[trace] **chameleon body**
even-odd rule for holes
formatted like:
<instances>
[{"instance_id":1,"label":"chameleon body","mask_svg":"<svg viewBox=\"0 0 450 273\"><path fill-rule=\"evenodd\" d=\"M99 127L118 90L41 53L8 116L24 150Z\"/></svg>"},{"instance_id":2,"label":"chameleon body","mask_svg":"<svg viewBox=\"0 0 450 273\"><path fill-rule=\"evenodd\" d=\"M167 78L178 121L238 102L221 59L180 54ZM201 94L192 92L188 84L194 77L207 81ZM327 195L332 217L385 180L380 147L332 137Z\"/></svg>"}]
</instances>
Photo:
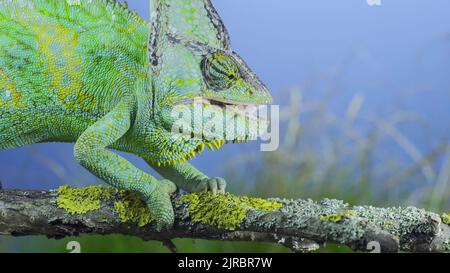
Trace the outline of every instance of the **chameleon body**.
<instances>
[{"instance_id":1,"label":"chameleon body","mask_svg":"<svg viewBox=\"0 0 450 273\"><path fill-rule=\"evenodd\" d=\"M187 191L210 190L214 192L224 192L226 182L221 178L210 178L186 162L206 147L217 148L226 142L254 139L258 130L268 125L262 120L245 114L242 106L269 104L272 98L266 88L237 54L232 51L227 31L209 0L155 0L152 4L152 20L149 24L124 5L111 0L0 0L0 151L40 142L74 142L74 156L83 167L113 187L140 192L157 219L157 229L169 229L175 220L169 194L177 187ZM165 179L159 180L139 169L111 149L132 153L141 157ZM221 114L232 117L233 127L225 126L226 121L217 119ZM218 130L205 130L203 126L213 121L220 125ZM254 121L258 124L257 129L248 125ZM173 129L175 125L182 129L177 131Z\"/></svg>"}]
</instances>

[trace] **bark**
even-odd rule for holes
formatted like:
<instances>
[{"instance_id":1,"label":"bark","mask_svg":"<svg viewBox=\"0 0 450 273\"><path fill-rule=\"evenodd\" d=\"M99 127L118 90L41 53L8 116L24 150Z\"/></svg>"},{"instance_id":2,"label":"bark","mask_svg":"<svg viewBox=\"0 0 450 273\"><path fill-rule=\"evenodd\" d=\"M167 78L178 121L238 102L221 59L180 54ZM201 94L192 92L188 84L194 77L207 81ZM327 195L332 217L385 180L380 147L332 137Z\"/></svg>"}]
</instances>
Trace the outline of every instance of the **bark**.
<instances>
[{"instance_id":1,"label":"bark","mask_svg":"<svg viewBox=\"0 0 450 273\"><path fill-rule=\"evenodd\" d=\"M281 209L270 211L249 210L238 228L234 230L223 230L207 224L193 221L190 216L187 202L182 201L179 194L174 194L172 198L176 217L173 229L163 232L156 232L153 222L141 228L134 224L120 222L112 202L119 196L113 196L111 200L102 203L99 209L78 215L71 214L65 210L57 207L56 202L58 194L54 191L8 190L0 190L0 235L24 236L31 235L45 235L51 238L61 238L66 236L98 234L120 234L137 236L145 240L159 240L175 252L175 247L170 240L174 238L194 238L216 240L270 242L284 245L296 252L306 252L315 250L328 242L346 245L356 250L390 252L406 251L415 252L445 252L449 250L450 243L450 227L443 223L439 215L413 207L397 208L379 208L368 206L350 206L339 200L325 199L318 202L300 199L296 200L270 199L284 204Z\"/></svg>"}]
</instances>

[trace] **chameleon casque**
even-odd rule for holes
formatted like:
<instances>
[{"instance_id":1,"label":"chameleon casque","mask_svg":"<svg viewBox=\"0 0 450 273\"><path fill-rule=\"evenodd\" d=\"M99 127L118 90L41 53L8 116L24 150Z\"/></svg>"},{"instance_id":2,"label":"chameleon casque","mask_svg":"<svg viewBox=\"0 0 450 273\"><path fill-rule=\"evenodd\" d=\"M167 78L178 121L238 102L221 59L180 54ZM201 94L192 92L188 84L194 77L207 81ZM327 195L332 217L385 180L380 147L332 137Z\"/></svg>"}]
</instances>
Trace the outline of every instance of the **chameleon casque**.
<instances>
[{"instance_id":1,"label":"chameleon casque","mask_svg":"<svg viewBox=\"0 0 450 273\"><path fill-rule=\"evenodd\" d=\"M209 0L153 0L152 5L151 22L146 22L124 4L109 0L0 0L0 151L34 143L47 142L74 142L74 157L83 167L113 187L141 193L155 217L158 230L170 228L175 220L170 195L178 187L188 192L205 190L224 192L226 184L223 178L210 178L186 162L207 147L218 147L227 142L255 139L256 131L248 126L249 122L256 121L259 127L269 126L262 118L249 116L243 109L247 106L269 104L273 100L267 89L241 58L231 49L229 35L219 16ZM139 169L112 150L124 151L141 157L165 179L159 180ZM226 127L224 118L220 125L224 130L205 130L203 125L222 114L231 114L234 126ZM185 130L175 133L172 128L177 121ZM189 118L177 119L187 109L190 113ZM201 111L194 111L197 106Z\"/></svg>"}]
</instances>

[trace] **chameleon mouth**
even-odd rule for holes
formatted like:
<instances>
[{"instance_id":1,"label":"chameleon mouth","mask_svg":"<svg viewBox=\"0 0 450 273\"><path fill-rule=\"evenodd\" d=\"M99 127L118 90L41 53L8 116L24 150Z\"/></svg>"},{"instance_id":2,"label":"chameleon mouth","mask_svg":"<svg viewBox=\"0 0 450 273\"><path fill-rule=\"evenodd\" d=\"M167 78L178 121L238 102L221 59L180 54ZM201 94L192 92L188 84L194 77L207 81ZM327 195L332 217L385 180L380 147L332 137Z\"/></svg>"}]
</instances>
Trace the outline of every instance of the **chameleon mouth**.
<instances>
[{"instance_id":1,"label":"chameleon mouth","mask_svg":"<svg viewBox=\"0 0 450 273\"><path fill-rule=\"evenodd\" d=\"M219 149L224 145L228 143L239 143L253 141L257 139L260 135L260 128L263 132L268 124L267 118L264 112L260 115L259 108L266 105L244 103L212 98L198 97L179 101L174 103L175 116L184 112L184 107L188 107L189 111L198 111L202 113L207 113L218 112L211 107L219 107L222 112L226 114L225 119L226 123L230 121L231 127L231 131L227 131L229 128L225 126L225 134L204 130L204 123L198 125L201 129L195 131L196 125L193 125L191 113L187 115L181 114L182 122L179 124L185 124L189 130L179 136L183 138L185 142L191 142L190 149L178 158L165 158L160 160L158 164L166 165L170 165L192 159L202 152L207 148L213 151ZM206 121L203 118L200 122ZM198 110L194 108L199 106Z\"/></svg>"},{"instance_id":2,"label":"chameleon mouth","mask_svg":"<svg viewBox=\"0 0 450 273\"><path fill-rule=\"evenodd\" d=\"M197 97L190 99L182 100L175 103L175 105L185 105L196 104L203 105L208 106L206 105L216 106L229 113L233 113L242 116L247 117L252 120L257 121L267 121L267 116L262 114L263 110L262 111L263 107L268 107L264 104L260 104L242 103L242 102L223 99L202 97Z\"/></svg>"}]
</instances>

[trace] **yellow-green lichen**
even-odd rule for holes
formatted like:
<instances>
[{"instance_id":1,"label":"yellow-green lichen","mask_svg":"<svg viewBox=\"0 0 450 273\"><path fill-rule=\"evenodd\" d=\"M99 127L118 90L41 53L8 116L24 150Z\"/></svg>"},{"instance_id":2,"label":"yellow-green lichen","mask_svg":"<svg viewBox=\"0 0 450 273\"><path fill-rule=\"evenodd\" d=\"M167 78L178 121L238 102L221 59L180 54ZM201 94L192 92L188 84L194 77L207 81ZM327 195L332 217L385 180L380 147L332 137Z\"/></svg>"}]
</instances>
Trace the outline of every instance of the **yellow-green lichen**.
<instances>
[{"instance_id":1,"label":"yellow-green lichen","mask_svg":"<svg viewBox=\"0 0 450 273\"><path fill-rule=\"evenodd\" d=\"M245 196L236 196L228 193L224 194L214 194L210 192L199 192L182 196L181 200L189 203L189 207L188 209L191 219L195 222L202 222L222 229L233 230L237 228L244 219L249 209L263 210L266 211L275 210L281 208L282 204L259 198L252 198Z\"/></svg>"},{"instance_id":2,"label":"yellow-green lichen","mask_svg":"<svg viewBox=\"0 0 450 273\"><path fill-rule=\"evenodd\" d=\"M450 214L444 213L441 214L441 219L444 224L450 225Z\"/></svg>"},{"instance_id":3,"label":"yellow-green lichen","mask_svg":"<svg viewBox=\"0 0 450 273\"><path fill-rule=\"evenodd\" d=\"M121 222L127 222L136 223L140 227L144 226L151 222L154 218L150 210L146 204L144 200L142 200L138 194L130 192L121 191L121 198L114 202L114 207L119 216Z\"/></svg>"},{"instance_id":4,"label":"yellow-green lichen","mask_svg":"<svg viewBox=\"0 0 450 273\"><path fill-rule=\"evenodd\" d=\"M389 228L396 223L392 220L387 220L387 221L382 224L384 225L382 225L384 229L388 229Z\"/></svg>"},{"instance_id":5,"label":"yellow-green lichen","mask_svg":"<svg viewBox=\"0 0 450 273\"><path fill-rule=\"evenodd\" d=\"M83 214L100 208L102 202L111 199L114 193L117 193L115 189L102 186L91 186L80 188L72 188L67 185L63 185L57 191L58 195L57 202L57 206L73 214ZM136 223L140 227L144 226L152 221L154 218L144 200L136 193L124 191L119 191L117 198L114 202L114 208L119 217L122 222Z\"/></svg>"},{"instance_id":6,"label":"yellow-green lichen","mask_svg":"<svg viewBox=\"0 0 450 273\"><path fill-rule=\"evenodd\" d=\"M102 201L110 199L114 189L101 186L90 186L82 188L71 188L67 185L59 187L57 191L58 195L57 202L58 207L66 210L70 213L75 214L83 214L93 210L99 209Z\"/></svg>"},{"instance_id":7,"label":"yellow-green lichen","mask_svg":"<svg viewBox=\"0 0 450 273\"><path fill-rule=\"evenodd\" d=\"M340 221L345 217L352 216L356 216L358 215L356 211L352 210L348 210L341 213L332 215L325 215L321 216L321 220L326 221L330 221L335 223Z\"/></svg>"}]
</instances>

